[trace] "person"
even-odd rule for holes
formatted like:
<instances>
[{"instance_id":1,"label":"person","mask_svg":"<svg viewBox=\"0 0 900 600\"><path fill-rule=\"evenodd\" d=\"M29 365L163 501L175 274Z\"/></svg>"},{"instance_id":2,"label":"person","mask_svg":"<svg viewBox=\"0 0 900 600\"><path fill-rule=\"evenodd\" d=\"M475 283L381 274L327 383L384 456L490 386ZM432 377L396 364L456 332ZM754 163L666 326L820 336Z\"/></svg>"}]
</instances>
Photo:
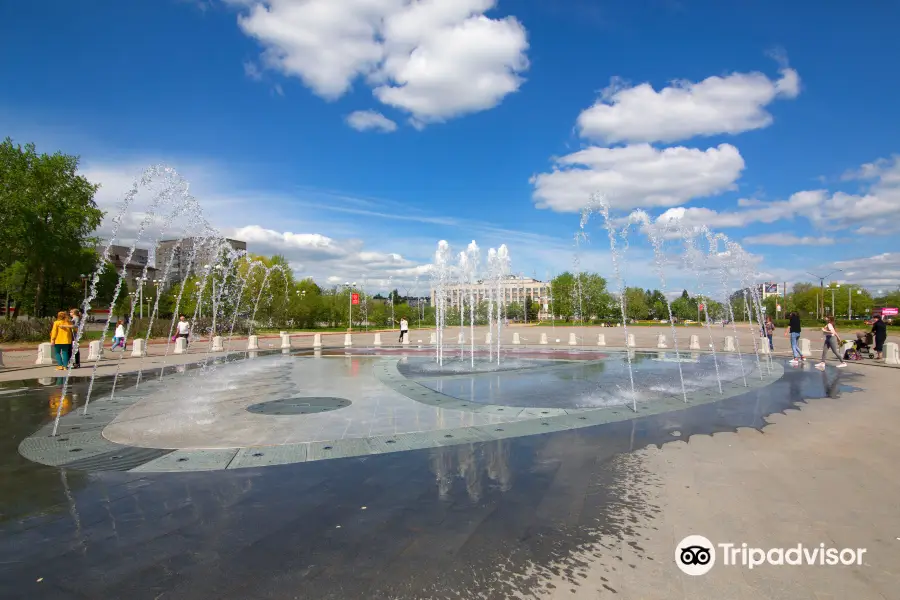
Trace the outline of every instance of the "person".
<instances>
[{"instance_id":1,"label":"person","mask_svg":"<svg viewBox=\"0 0 900 600\"><path fill-rule=\"evenodd\" d=\"M404 335L408 335L408 330L409 328L407 319L404 316L400 321L400 333L399 342L402 342L404 338Z\"/></svg>"},{"instance_id":2,"label":"person","mask_svg":"<svg viewBox=\"0 0 900 600\"><path fill-rule=\"evenodd\" d=\"M177 338L185 338L185 346L186 348L189 340L190 330L190 323L186 320L186 316L182 314L179 318L179 321L177 325Z\"/></svg>"},{"instance_id":3,"label":"person","mask_svg":"<svg viewBox=\"0 0 900 600\"><path fill-rule=\"evenodd\" d=\"M66 370L70 359L72 340L72 326L65 311L59 311L57 317L52 326L50 337L50 343L53 344L53 353L57 361L57 365L56 370Z\"/></svg>"},{"instance_id":4,"label":"person","mask_svg":"<svg viewBox=\"0 0 900 600\"><path fill-rule=\"evenodd\" d=\"M789 335L793 357L794 358L790 361L792 365L797 365L804 359L799 347L799 341L801 333L801 323L799 315L795 310L789 314L789 325L785 334Z\"/></svg>"},{"instance_id":5,"label":"person","mask_svg":"<svg viewBox=\"0 0 900 600\"><path fill-rule=\"evenodd\" d=\"M80 368L80 350L77 346L75 340L81 320L81 312L76 308L70 308L69 315L72 326L73 338L74 360L73 368Z\"/></svg>"},{"instance_id":6,"label":"person","mask_svg":"<svg viewBox=\"0 0 900 600\"><path fill-rule=\"evenodd\" d=\"M825 338L822 353L821 362L814 366L819 369L824 369L826 356L829 349L833 352L840 362L837 367L841 368L846 367L846 363L838 351L839 341L840 341L834 325L834 316L828 316L826 324L821 330L825 334Z\"/></svg>"},{"instance_id":7,"label":"person","mask_svg":"<svg viewBox=\"0 0 900 600\"><path fill-rule=\"evenodd\" d=\"M110 350L115 350L120 344L123 352L124 352L126 347L125 330L124 322L121 318L117 322L114 334L113 340L113 344Z\"/></svg>"},{"instance_id":8,"label":"person","mask_svg":"<svg viewBox=\"0 0 900 600\"><path fill-rule=\"evenodd\" d=\"M775 326L772 316L767 314L765 324L765 334L767 338L769 343L769 347L770 351L774 351L773 336L774 336Z\"/></svg>"},{"instance_id":9,"label":"person","mask_svg":"<svg viewBox=\"0 0 900 600\"><path fill-rule=\"evenodd\" d=\"M874 349L876 353L876 360L882 359L883 347L887 337L887 328L886 324L880 315L876 315L873 319L871 332L874 336Z\"/></svg>"}]
</instances>

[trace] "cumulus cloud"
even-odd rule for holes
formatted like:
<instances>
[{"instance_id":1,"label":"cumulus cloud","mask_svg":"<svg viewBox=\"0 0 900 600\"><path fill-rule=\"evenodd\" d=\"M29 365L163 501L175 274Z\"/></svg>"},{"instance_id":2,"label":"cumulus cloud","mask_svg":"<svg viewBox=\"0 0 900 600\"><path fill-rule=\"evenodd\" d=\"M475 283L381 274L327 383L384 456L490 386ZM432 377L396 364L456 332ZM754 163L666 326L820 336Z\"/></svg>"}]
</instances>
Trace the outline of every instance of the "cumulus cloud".
<instances>
[{"instance_id":1,"label":"cumulus cloud","mask_svg":"<svg viewBox=\"0 0 900 600\"><path fill-rule=\"evenodd\" d=\"M777 98L795 98L800 92L800 78L795 70L785 67L780 70L781 78L773 81L761 73L734 73L724 77L714 76L697 83L679 80L657 92L648 82L633 87L614 77L610 86L605 89L596 103L578 116L577 125L582 136L609 144L643 142L675 142L699 136L734 134L769 126L774 119L765 108Z\"/></svg>"},{"instance_id":2,"label":"cumulus cloud","mask_svg":"<svg viewBox=\"0 0 900 600\"><path fill-rule=\"evenodd\" d=\"M888 252L868 257L835 262L834 266L843 270L842 276L847 280L873 288L883 287L890 290L894 289L900 279L900 252Z\"/></svg>"},{"instance_id":3,"label":"cumulus cloud","mask_svg":"<svg viewBox=\"0 0 900 600\"><path fill-rule=\"evenodd\" d=\"M793 234L785 232L764 234L753 236L748 236L743 239L743 244L754 245L783 246L823 246L832 245L837 241L833 238L825 236L805 236L799 237Z\"/></svg>"},{"instance_id":4,"label":"cumulus cloud","mask_svg":"<svg viewBox=\"0 0 900 600\"><path fill-rule=\"evenodd\" d=\"M356 111L347 116L346 120L349 126L359 131L369 131L373 130L387 133L396 131L397 127L396 123L383 115L376 111L369 110L365 111Z\"/></svg>"},{"instance_id":5,"label":"cumulus cloud","mask_svg":"<svg viewBox=\"0 0 900 600\"><path fill-rule=\"evenodd\" d=\"M314 93L328 100L337 99L349 91L356 80L363 79L372 87L374 96L383 103L409 113L418 126L494 107L507 95L518 90L523 82L521 74L528 69L526 29L513 16L495 20L484 15L495 6L497 0L433 0L418 2L407 0L260 0L237 2L242 10L237 22L245 34L256 39L264 48L262 62L267 67L301 79Z\"/></svg>"},{"instance_id":6,"label":"cumulus cloud","mask_svg":"<svg viewBox=\"0 0 900 600\"><path fill-rule=\"evenodd\" d=\"M735 146L724 144L704 150L681 147L657 149L647 143L623 147L607 148L593 146L557 159L552 172L533 176L530 181L535 187L533 195L537 207L563 212L576 212L585 206L593 192L602 191L613 207L620 209L639 207L664 207L676 205L694 198L712 196L733 188L744 167L744 160Z\"/></svg>"},{"instance_id":7,"label":"cumulus cloud","mask_svg":"<svg viewBox=\"0 0 900 600\"><path fill-rule=\"evenodd\" d=\"M832 231L851 229L859 235L890 235L900 231L900 223L894 217L900 210L900 156L893 156L862 165L844 175L844 181L858 181L861 185L858 193L837 192L821 189L796 192L786 200L766 201L755 199L739 199L735 210L721 211L699 207L674 207L661 214L659 219L678 219L687 225L706 225L710 227L726 228L741 227L755 222L768 223L803 218L818 229ZM813 244L812 240L821 240L829 238L809 238L804 242L807 246Z\"/></svg>"}]
</instances>

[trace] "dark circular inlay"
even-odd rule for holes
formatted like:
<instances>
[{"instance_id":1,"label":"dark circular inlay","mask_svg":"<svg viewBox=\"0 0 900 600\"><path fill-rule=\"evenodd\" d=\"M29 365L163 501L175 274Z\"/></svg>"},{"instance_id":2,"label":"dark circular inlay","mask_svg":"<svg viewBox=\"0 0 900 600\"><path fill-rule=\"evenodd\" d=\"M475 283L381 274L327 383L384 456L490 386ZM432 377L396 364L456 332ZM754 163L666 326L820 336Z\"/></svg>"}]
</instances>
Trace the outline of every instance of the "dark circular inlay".
<instances>
[{"instance_id":1,"label":"dark circular inlay","mask_svg":"<svg viewBox=\"0 0 900 600\"><path fill-rule=\"evenodd\" d=\"M69 452L79 452L83 449L79 448L74 448L69 450L71 451Z\"/></svg>"},{"instance_id":2,"label":"dark circular inlay","mask_svg":"<svg viewBox=\"0 0 900 600\"><path fill-rule=\"evenodd\" d=\"M447 434L443 437L447 438L451 438L454 437L450 434Z\"/></svg>"},{"instance_id":3,"label":"dark circular inlay","mask_svg":"<svg viewBox=\"0 0 900 600\"><path fill-rule=\"evenodd\" d=\"M184 457L177 459L177 462L184 462L188 461L188 458Z\"/></svg>"},{"instance_id":4,"label":"dark circular inlay","mask_svg":"<svg viewBox=\"0 0 900 600\"><path fill-rule=\"evenodd\" d=\"M387 440L386 443L389 444L393 444L397 442L394 440Z\"/></svg>"},{"instance_id":5,"label":"dark circular inlay","mask_svg":"<svg viewBox=\"0 0 900 600\"><path fill-rule=\"evenodd\" d=\"M284 398L258 403L247 407L247 411L255 414L270 415L301 415L321 413L340 409L351 405L351 401L346 399L334 397L315 397L295 396L297 397Z\"/></svg>"},{"instance_id":6,"label":"dark circular inlay","mask_svg":"<svg viewBox=\"0 0 900 600\"><path fill-rule=\"evenodd\" d=\"M252 456L257 457L262 457L263 455L263 453L261 452L256 452L255 454L254 452Z\"/></svg>"},{"instance_id":7,"label":"dark circular inlay","mask_svg":"<svg viewBox=\"0 0 900 600\"><path fill-rule=\"evenodd\" d=\"M331 446L324 446L323 450L330 450L334 448Z\"/></svg>"}]
</instances>

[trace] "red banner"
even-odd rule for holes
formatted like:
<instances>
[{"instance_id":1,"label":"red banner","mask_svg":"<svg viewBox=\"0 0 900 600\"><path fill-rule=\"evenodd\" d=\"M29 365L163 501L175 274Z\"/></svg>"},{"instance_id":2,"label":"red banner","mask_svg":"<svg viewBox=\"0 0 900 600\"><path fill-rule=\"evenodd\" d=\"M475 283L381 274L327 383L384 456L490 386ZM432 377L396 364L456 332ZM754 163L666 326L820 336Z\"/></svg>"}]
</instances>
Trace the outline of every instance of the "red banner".
<instances>
[{"instance_id":1,"label":"red banner","mask_svg":"<svg viewBox=\"0 0 900 600\"><path fill-rule=\"evenodd\" d=\"M704 304L700 303L698 308L702 311L703 309L704 311Z\"/></svg>"},{"instance_id":2,"label":"red banner","mask_svg":"<svg viewBox=\"0 0 900 600\"><path fill-rule=\"evenodd\" d=\"M359 294L357 293L352 293L351 298L351 302L354 306L359 304Z\"/></svg>"}]
</instances>

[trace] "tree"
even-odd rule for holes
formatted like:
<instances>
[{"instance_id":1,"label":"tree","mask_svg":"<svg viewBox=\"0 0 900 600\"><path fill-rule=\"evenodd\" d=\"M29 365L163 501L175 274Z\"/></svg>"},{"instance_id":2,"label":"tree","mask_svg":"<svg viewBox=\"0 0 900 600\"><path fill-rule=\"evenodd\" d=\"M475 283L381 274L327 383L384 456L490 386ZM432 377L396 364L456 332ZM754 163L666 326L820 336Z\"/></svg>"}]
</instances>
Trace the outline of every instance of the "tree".
<instances>
[{"instance_id":1,"label":"tree","mask_svg":"<svg viewBox=\"0 0 900 600\"><path fill-rule=\"evenodd\" d=\"M631 287L625 289L625 312L628 319L639 320L647 319L649 315L649 308L646 303L644 292L641 288Z\"/></svg>"},{"instance_id":2,"label":"tree","mask_svg":"<svg viewBox=\"0 0 900 600\"><path fill-rule=\"evenodd\" d=\"M526 296L525 305L525 312L527 313L527 317L528 321L535 322L538 320L540 308L540 302L533 300L530 296Z\"/></svg>"},{"instance_id":3,"label":"tree","mask_svg":"<svg viewBox=\"0 0 900 600\"><path fill-rule=\"evenodd\" d=\"M98 186L77 173L79 158L58 152L52 155L37 153L34 145L15 145L9 137L0 146L0 236L4 241L0 256L0 265L5 269L15 262L25 264L26 274L22 292L29 292L30 312L38 317L48 312L44 306L49 285L55 284L63 295L72 278L72 265L83 257L85 247L95 245L97 240L90 237L101 221L103 216L93 199ZM16 306L25 298L19 297Z\"/></svg>"},{"instance_id":4,"label":"tree","mask_svg":"<svg viewBox=\"0 0 900 600\"><path fill-rule=\"evenodd\" d=\"M523 306L516 302L512 302L505 307L507 317L512 320L522 320L524 316Z\"/></svg>"},{"instance_id":5,"label":"tree","mask_svg":"<svg viewBox=\"0 0 900 600\"><path fill-rule=\"evenodd\" d=\"M583 312L582 318L595 319L609 317L613 311L613 306L612 299L606 288L607 283L604 278L595 273L579 273L577 280L580 284L581 300L581 305L580 307Z\"/></svg>"},{"instance_id":6,"label":"tree","mask_svg":"<svg viewBox=\"0 0 900 600\"><path fill-rule=\"evenodd\" d=\"M555 277L551 282L550 289L551 289L552 309L554 316L562 316L567 322L574 316L577 301L576 296L575 277L569 272L564 272Z\"/></svg>"}]
</instances>

